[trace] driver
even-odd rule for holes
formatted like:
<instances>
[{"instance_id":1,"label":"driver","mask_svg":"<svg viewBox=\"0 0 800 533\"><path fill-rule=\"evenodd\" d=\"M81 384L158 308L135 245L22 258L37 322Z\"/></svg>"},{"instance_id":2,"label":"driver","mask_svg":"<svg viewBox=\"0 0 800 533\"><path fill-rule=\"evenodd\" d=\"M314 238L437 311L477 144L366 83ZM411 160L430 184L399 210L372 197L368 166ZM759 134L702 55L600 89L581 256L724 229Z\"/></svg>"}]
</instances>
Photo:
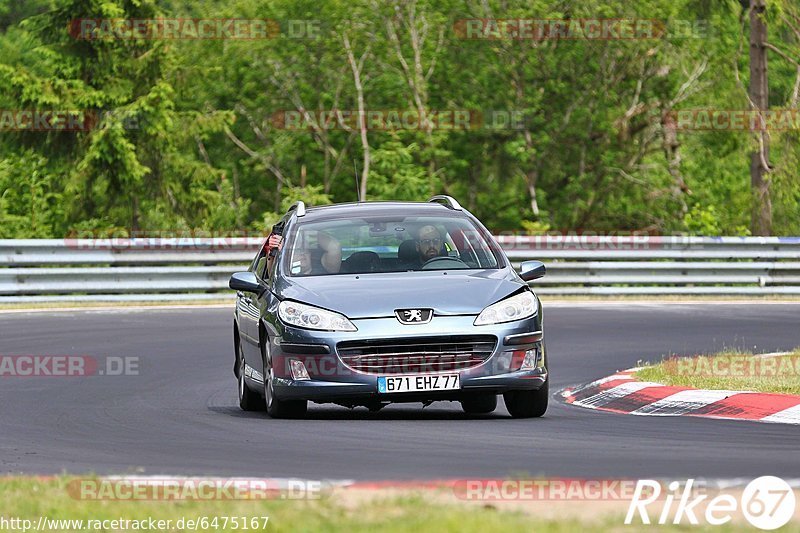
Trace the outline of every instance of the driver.
<instances>
[{"instance_id":1,"label":"driver","mask_svg":"<svg viewBox=\"0 0 800 533\"><path fill-rule=\"evenodd\" d=\"M442 249L443 240L439 231L434 225L425 225L420 228L417 235L416 246L420 265L436 257L443 256Z\"/></svg>"}]
</instances>

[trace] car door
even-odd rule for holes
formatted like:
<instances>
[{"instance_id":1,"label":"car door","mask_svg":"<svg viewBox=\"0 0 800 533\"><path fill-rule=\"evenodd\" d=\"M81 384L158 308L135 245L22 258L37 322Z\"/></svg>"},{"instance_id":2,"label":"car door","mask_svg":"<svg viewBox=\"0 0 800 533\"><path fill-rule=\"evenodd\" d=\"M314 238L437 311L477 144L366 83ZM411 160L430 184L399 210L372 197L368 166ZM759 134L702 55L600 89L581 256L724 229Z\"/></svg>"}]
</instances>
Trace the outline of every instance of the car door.
<instances>
[{"instance_id":1,"label":"car door","mask_svg":"<svg viewBox=\"0 0 800 533\"><path fill-rule=\"evenodd\" d=\"M270 305L274 296L271 291L272 281L269 276L274 275L275 266L281 259L282 251L278 250L272 262L273 266L270 271L267 265L266 240L265 245L259 254L254 260L251 266L251 270L255 275L261 287L260 293L243 294L240 299L241 303L240 321L247 337L246 341L243 345L246 363L260 373L262 369L262 357L259 343L260 337L259 332L260 322L266 310ZM272 228L280 234L289 217L285 217Z\"/></svg>"},{"instance_id":2,"label":"car door","mask_svg":"<svg viewBox=\"0 0 800 533\"><path fill-rule=\"evenodd\" d=\"M237 311L239 319L239 332L246 363L251 367L260 371L261 367L259 350L258 345L258 323L259 317L258 294L249 292L237 291ZM254 273L258 276L257 272L260 266L264 265L266 261L266 254L263 246L259 253L253 261L248 270Z\"/></svg>"}]
</instances>

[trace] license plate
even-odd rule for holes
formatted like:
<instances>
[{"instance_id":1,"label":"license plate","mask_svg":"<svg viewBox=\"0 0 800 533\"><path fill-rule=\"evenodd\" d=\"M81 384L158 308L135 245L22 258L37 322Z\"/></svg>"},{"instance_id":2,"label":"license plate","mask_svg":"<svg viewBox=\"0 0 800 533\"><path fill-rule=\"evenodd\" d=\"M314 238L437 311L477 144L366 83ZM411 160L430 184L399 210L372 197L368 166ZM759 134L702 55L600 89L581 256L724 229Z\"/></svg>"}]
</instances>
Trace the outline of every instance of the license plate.
<instances>
[{"instance_id":1,"label":"license plate","mask_svg":"<svg viewBox=\"0 0 800 533\"><path fill-rule=\"evenodd\" d=\"M388 393L411 392L426 391L455 390L460 389L460 381L459 374L438 374L434 375L406 375L378 377L378 389L379 393Z\"/></svg>"}]
</instances>

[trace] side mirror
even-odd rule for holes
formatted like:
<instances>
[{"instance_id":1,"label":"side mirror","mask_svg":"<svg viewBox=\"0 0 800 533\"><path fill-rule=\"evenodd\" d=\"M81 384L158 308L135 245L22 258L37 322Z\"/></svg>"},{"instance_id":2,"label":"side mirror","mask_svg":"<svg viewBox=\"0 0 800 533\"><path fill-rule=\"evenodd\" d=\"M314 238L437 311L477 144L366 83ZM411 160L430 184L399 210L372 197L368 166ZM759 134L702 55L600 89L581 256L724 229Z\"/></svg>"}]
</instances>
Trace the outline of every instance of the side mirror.
<instances>
[{"instance_id":1,"label":"side mirror","mask_svg":"<svg viewBox=\"0 0 800 533\"><path fill-rule=\"evenodd\" d=\"M258 293L262 290L254 273L247 271L245 272L237 272L232 275L229 282L229 287L234 290L246 292Z\"/></svg>"},{"instance_id":2,"label":"side mirror","mask_svg":"<svg viewBox=\"0 0 800 533\"><path fill-rule=\"evenodd\" d=\"M541 261L526 261L521 263L520 277L525 281L531 281L545 276L546 272L546 267Z\"/></svg>"}]
</instances>

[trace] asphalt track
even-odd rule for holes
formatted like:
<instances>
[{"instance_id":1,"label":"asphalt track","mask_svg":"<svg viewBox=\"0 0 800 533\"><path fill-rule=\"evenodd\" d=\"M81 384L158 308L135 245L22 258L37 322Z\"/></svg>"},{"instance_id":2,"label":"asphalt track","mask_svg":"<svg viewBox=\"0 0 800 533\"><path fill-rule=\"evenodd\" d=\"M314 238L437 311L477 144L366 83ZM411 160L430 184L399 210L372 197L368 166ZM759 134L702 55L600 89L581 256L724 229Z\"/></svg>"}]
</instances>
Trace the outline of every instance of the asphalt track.
<instances>
[{"instance_id":1,"label":"asphalt track","mask_svg":"<svg viewBox=\"0 0 800 533\"><path fill-rule=\"evenodd\" d=\"M402 480L503 476L517 474L575 477L754 477L765 474L800 478L800 426L688 418L642 417L605 413L569 406L554 397L544 419L511 420L501 402L495 415L468 418L456 403L438 403L423 409L420 404L393 405L378 413L311 404L307 420L275 420L238 410L232 372L231 311L227 309L154 310L76 311L0 314L0 354L71 354L139 357L139 375L75 377L0 377L0 474L47 474L64 473L213 475L297 477L316 479ZM565 386L589 381L668 353L691 354L733 347L772 351L800 346L800 304L564 304L549 306L544 298L552 394Z\"/></svg>"}]
</instances>

